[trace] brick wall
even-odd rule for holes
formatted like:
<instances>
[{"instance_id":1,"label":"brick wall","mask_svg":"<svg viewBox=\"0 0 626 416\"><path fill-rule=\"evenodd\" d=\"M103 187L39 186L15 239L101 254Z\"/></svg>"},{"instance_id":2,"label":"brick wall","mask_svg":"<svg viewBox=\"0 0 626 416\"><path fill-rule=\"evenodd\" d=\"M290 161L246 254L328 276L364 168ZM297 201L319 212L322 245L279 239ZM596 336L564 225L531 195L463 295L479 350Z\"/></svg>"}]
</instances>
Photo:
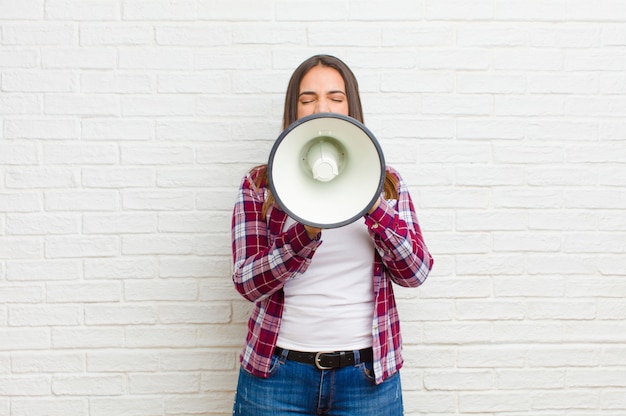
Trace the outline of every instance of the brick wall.
<instances>
[{"instance_id":1,"label":"brick wall","mask_svg":"<svg viewBox=\"0 0 626 416\"><path fill-rule=\"evenodd\" d=\"M399 170L410 185L427 242L436 258L435 270L422 289L398 291L405 341L404 398L408 415L626 415L626 4L620 0L415 0L393 1L183 0L0 0L0 416L176 416L229 415L249 305L234 292L230 279L230 213L239 179L251 165L264 162L280 127L283 93L294 66L313 53L335 53L353 68L361 83L367 124L380 140L388 162Z\"/></svg>"}]
</instances>

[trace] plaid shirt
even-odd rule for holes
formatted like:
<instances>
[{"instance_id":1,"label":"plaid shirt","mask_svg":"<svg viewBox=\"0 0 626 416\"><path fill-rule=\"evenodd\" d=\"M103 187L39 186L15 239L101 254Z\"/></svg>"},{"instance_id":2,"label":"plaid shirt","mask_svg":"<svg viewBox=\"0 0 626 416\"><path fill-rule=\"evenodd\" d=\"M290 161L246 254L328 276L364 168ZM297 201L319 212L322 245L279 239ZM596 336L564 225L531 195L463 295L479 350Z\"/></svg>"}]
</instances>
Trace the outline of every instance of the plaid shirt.
<instances>
[{"instance_id":1,"label":"plaid shirt","mask_svg":"<svg viewBox=\"0 0 626 416\"><path fill-rule=\"evenodd\" d=\"M261 170L253 169L243 178L233 212L232 225L234 270L233 279L236 290L246 299L255 303L248 324L246 343L240 357L243 368L257 376L267 378L281 323L284 301L283 287L286 281L306 270L323 238L311 240L302 224L296 223L283 233L283 227L288 216L275 204L267 212L267 219L262 217L262 207L268 190L264 182L258 188L255 182ZM365 222L375 245L373 285L375 296L375 309L372 322L374 369L377 385L402 367L400 323L391 282L406 287L416 287L424 282L433 264L433 260L422 238L411 198L406 185L396 171L387 166L387 171L398 178L399 188L398 200L382 200L379 206L370 214L365 214Z\"/></svg>"}]
</instances>

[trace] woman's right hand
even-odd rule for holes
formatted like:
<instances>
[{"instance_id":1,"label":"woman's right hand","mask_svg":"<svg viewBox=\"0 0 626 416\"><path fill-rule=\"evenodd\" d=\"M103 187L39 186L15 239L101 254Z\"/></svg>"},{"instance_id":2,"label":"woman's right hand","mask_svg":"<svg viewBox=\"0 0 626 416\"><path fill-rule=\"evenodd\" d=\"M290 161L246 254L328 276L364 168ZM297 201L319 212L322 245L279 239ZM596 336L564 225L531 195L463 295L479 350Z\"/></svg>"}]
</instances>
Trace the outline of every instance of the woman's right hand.
<instances>
[{"instance_id":1,"label":"woman's right hand","mask_svg":"<svg viewBox=\"0 0 626 416\"><path fill-rule=\"evenodd\" d=\"M306 225L304 225L308 235L311 239L315 239L322 229L321 228L317 228Z\"/></svg>"}]
</instances>

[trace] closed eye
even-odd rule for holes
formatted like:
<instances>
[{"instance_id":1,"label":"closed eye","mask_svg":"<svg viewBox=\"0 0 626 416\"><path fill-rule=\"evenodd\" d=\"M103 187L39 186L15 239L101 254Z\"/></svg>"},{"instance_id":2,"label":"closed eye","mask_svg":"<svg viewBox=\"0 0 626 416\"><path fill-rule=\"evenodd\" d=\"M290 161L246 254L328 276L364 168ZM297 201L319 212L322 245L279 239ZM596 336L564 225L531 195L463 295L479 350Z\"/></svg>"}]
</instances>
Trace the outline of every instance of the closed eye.
<instances>
[{"instance_id":1,"label":"closed eye","mask_svg":"<svg viewBox=\"0 0 626 416\"><path fill-rule=\"evenodd\" d=\"M340 103L343 102L346 98L346 94L342 91L332 91L327 94L327 96L331 101Z\"/></svg>"},{"instance_id":2,"label":"closed eye","mask_svg":"<svg viewBox=\"0 0 626 416\"><path fill-rule=\"evenodd\" d=\"M301 104L305 104L312 103L316 98L317 97L316 94L308 92L304 92L299 95L299 101Z\"/></svg>"}]
</instances>

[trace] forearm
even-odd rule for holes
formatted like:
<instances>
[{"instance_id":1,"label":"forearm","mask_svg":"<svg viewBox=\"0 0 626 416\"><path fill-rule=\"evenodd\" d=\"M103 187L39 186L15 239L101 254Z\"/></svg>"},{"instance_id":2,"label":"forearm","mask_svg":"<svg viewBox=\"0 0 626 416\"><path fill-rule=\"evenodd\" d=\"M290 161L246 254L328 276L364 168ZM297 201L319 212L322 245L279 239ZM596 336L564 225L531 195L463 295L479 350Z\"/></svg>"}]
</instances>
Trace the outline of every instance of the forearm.
<instances>
[{"instance_id":1,"label":"forearm","mask_svg":"<svg viewBox=\"0 0 626 416\"><path fill-rule=\"evenodd\" d=\"M423 239L410 199L406 193L402 198L409 198L394 205L383 199L378 207L366 216L366 222L368 226L376 248L393 281L401 286L416 287L423 283L432 267L433 260Z\"/></svg>"},{"instance_id":2,"label":"forearm","mask_svg":"<svg viewBox=\"0 0 626 416\"><path fill-rule=\"evenodd\" d=\"M241 241L254 242L254 244L235 245L233 281L236 289L245 299L252 301L258 301L282 288L287 280L306 270L316 249L320 242L309 237L303 225L299 224L294 224L285 232L276 237L271 243L265 235L248 235Z\"/></svg>"}]
</instances>

